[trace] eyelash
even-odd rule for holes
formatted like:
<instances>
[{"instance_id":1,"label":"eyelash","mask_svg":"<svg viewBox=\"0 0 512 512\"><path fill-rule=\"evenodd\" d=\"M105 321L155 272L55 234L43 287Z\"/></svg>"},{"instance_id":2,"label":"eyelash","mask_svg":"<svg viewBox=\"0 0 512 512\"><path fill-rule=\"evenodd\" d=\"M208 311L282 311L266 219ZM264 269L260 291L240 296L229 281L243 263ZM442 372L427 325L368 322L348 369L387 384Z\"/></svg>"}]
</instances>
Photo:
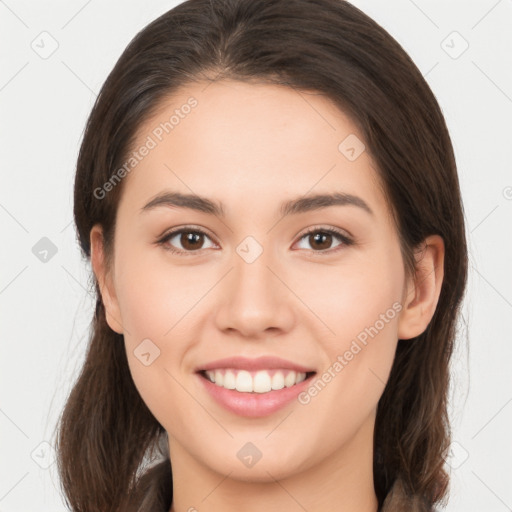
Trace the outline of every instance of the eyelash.
<instances>
[{"instance_id":1,"label":"eyelash","mask_svg":"<svg viewBox=\"0 0 512 512\"><path fill-rule=\"evenodd\" d=\"M322 256L332 254L339 250L344 246L349 246L354 245L353 239L349 237L342 232L334 228L323 228L318 226L314 226L310 228L299 237L299 241L311 234L318 233L333 235L339 239L342 243L341 245L337 246L333 249L319 250L321 251L309 250L315 255ZM186 226L172 231L166 234L156 242L165 249L174 254L178 254L188 256L193 256L198 254L201 249L193 251L185 251L178 249L176 249L166 243L177 234L188 233L202 234L211 239L211 237L203 230L194 226Z\"/></svg>"}]
</instances>

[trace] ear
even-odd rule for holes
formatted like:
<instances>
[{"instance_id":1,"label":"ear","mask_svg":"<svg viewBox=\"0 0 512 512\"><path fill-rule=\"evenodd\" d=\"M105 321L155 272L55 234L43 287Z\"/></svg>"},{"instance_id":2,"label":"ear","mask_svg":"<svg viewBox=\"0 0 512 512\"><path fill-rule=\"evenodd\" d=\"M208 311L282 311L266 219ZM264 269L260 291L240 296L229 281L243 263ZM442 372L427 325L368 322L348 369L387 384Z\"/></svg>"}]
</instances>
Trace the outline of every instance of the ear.
<instances>
[{"instance_id":1,"label":"ear","mask_svg":"<svg viewBox=\"0 0 512 512\"><path fill-rule=\"evenodd\" d=\"M103 239L103 231L101 225L97 224L91 229L90 236L91 258L91 264L99 286L103 303L105 310L107 323L112 330L120 334L123 334L123 329L119 306L116 295L111 275L105 264L104 246Z\"/></svg>"},{"instance_id":2,"label":"ear","mask_svg":"<svg viewBox=\"0 0 512 512\"><path fill-rule=\"evenodd\" d=\"M410 278L406 284L402 302L403 306L398 325L398 339L411 339L421 334L425 331L433 316L438 302L444 275L444 257L445 251L443 239L438 235L431 235L424 240L416 254L416 274Z\"/></svg>"}]
</instances>

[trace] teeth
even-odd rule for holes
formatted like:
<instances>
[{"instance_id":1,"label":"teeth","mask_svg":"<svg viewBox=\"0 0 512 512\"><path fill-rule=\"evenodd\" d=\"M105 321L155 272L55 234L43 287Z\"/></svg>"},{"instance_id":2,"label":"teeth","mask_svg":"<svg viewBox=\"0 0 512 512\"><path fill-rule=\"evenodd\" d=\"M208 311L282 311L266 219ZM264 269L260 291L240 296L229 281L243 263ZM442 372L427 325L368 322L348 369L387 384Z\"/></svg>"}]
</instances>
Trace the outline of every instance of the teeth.
<instances>
[{"instance_id":1,"label":"teeth","mask_svg":"<svg viewBox=\"0 0 512 512\"><path fill-rule=\"evenodd\" d=\"M214 377L213 382L218 383L219 386L222 386L224 381L224 377L221 371L217 370L215 373Z\"/></svg>"},{"instance_id":2,"label":"teeth","mask_svg":"<svg viewBox=\"0 0 512 512\"><path fill-rule=\"evenodd\" d=\"M245 370L226 369L222 370L205 371L207 378L218 386L227 389L234 389L240 392L266 393L275 390L279 390L285 387L290 387L305 380L306 373L289 370L278 370L272 375L268 370L262 370L251 373Z\"/></svg>"},{"instance_id":3,"label":"teeth","mask_svg":"<svg viewBox=\"0 0 512 512\"><path fill-rule=\"evenodd\" d=\"M274 390L278 390L284 388L285 384L285 380L282 371L277 371L272 378L272 383L271 383L273 391Z\"/></svg>"},{"instance_id":4,"label":"teeth","mask_svg":"<svg viewBox=\"0 0 512 512\"><path fill-rule=\"evenodd\" d=\"M231 371L227 371L224 376L224 381L221 387L225 387L227 389L235 389L236 384L235 373Z\"/></svg>"},{"instance_id":5,"label":"teeth","mask_svg":"<svg viewBox=\"0 0 512 512\"><path fill-rule=\"evenodd\" d=\"M286 387L290 387L294 385L295 383L295 377L292 372L285 376L284 383Z\"/></svg>"},{"instance_id":6,"label":"teeth","mask_svg":"<svg viewBox=\"0 0 512 512\"><path fill-rule=\"evenodd\" d=\"M251 377L252 383L252 389L250 390L259 393L264 393L272 390L271 382L271 378L267 371L260 371L256 373L253 379Z\"/></svg>"}]
</instances>

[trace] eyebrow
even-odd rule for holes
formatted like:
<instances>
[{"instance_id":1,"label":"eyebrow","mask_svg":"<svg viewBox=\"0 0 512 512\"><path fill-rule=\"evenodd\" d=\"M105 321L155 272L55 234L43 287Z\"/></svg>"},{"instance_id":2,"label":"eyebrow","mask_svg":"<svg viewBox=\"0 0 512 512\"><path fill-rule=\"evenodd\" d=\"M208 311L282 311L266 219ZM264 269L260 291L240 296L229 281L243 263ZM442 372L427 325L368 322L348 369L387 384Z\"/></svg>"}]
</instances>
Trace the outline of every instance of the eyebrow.
<instances>
[{"instance_id":1,"label":"eyebrow","mask_svg":"<svg viewBox=\"0 0 512 512\"><path fill-rule=\"evenodd\" d=\"M280 213L282 217L290 215L302 213L334 206L354 206L359 208L374 216L375 214L366 202L361 197L346 193L336 192L334 193L324 193L305 196L283 202L280 207ZM207 198L193 194L185 194L177 192L165 191L152 198L146 205L141 208L141 214L159 207L176 207L185 208L220 217L225 219L225 209L222 203L215 202Z\"/></svg>"}]
</instances>

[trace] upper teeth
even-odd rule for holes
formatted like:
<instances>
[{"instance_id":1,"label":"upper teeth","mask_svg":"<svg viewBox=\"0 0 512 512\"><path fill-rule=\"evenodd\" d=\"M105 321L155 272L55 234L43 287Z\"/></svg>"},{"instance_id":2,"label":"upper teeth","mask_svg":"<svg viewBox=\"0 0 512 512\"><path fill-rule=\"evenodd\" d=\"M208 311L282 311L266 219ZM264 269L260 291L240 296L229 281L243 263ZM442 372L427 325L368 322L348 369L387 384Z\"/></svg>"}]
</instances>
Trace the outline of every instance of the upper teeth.
<instances>
[{"instance_id":1,"label":"upper teeth","mask_svg":"<svg viewBox=\"0 0 512 512\"><path fill-rule=\"evenodd\" d=\"M219 369L215 370L207 370L205 372L210 381L221 387L228 389L235 389L240 392L249 392L264 393L273 390L278 390L286 387L290 387L303 381L306 377L306 373L289 370L279 370L275 371L263 370L251 372L245 370L229 369Z\"/></svg>"}]
</instances>

